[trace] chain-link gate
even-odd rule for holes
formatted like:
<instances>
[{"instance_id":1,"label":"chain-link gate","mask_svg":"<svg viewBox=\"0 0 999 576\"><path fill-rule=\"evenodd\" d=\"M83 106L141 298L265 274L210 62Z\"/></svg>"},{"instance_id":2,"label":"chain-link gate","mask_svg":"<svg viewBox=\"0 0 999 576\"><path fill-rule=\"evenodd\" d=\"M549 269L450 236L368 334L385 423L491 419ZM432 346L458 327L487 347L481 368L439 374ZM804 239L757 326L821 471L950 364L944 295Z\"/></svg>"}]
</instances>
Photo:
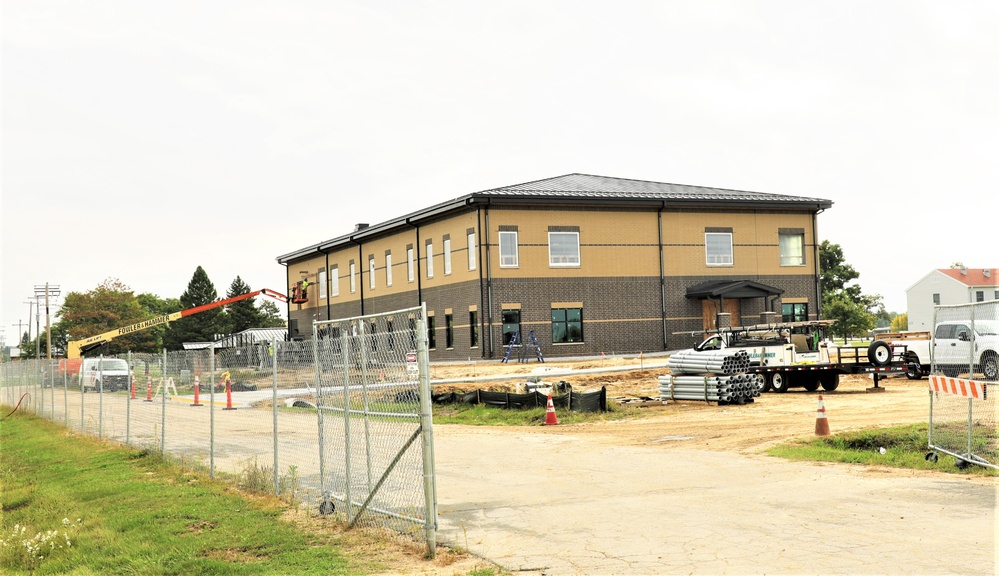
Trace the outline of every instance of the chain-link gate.
<instances>
[{"instance_id":1,"label":"chain-link gate","mask_svg":"<svg viewBox=\"0 0 999 576\"><path fill-rule=\"evenodd\" d=\"M930 349L932 364L930 383L929 448L935 451L927 456L934 460L938 451L955 457L962 466L970 463L999 468L999 434L997 428L995 389L999 372L999 300L974 304L946 306L936 306L934 313L934 331Z\"/></svg>"},{"instance_id":2,"label":"chain-link gate","mask_svg":"<svg viewBox=\"0 0 999 576\"><path fill-rule=\"evenodd\" d=\"M315 381L318 421L319 452L324 512L332 512L339 502L351 526L373 515L402 533L422 525L430 554L434 554L437 518L428 350L425 307L372 315L314 323Z\"/></svg>"}]
</instances>

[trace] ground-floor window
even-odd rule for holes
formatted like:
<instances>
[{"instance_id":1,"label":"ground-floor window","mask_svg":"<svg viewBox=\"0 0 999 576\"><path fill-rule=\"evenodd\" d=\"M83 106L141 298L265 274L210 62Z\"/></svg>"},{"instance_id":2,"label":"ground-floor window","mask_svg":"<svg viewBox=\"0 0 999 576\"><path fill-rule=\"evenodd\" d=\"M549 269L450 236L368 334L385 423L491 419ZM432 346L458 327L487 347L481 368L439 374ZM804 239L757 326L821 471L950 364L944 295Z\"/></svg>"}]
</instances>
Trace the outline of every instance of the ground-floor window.
<instances>
[{"instance_id":1,"label":"ground-floor window","mask_svg":"<svg viewBox=\"0 0 999 576\"><path fill-rule=\"evenodd\" d=\"M570 343L583 341L583 333L582 308L554 308L551 310L552 318L552 343Z\"/></svg>"},{"instance_id":2,"label":"ground-floor window","mask_svg":"<svg viewBox=\"0 0 999 576\"><path fill-rule=\"evenodd\" d=\"M445 314L445 326L446 344L446 348L449 349L453 348L454 340L454 331L453 314Z\"/></svg>"},{"instance_id":3,"label":"ground-floor window","mask_svg":"<svg viewBox=\"0 0 999 576\"><path fill-rule=\"evenodd\" d=\"M503 346L509 345L511 340L516 336L518 344L523 342L520 336L521 324L521 310L517 309L512 309L508 310L504 309L501 316L502 320Z\"/></svg>"},{"instance_id":4,"label":"ground-floor window","mask_svg":"<svg viewBox=\"0 0 999 576\"><path fill-rule=\"evenodd\" d=\"M478 344L478 316L477 311L469 311L470 342L470 347L475 348Z\"/></svg>"},{"instance_id":5,"label":"ground-floor window","mask_svg":"<svg viewBox=\"0 0 999 576\"><path fill-rule=\"evenodd\" d=\"M806 321L808 318L808 303L784 303L782 306L782 321L789 322Z\"/></svg>"},{"instance_id":6,"label":"ground-floor window","mask_svg":"<svg viewBox=\"0 0 999 576\"><path fill-rule=\"evenodd\" d=\"M435 323L435 316L427 316L427 322L428 344L429 349L436 349L436 339L435 332L436 328Z\"/></svg>"}]
</instances>

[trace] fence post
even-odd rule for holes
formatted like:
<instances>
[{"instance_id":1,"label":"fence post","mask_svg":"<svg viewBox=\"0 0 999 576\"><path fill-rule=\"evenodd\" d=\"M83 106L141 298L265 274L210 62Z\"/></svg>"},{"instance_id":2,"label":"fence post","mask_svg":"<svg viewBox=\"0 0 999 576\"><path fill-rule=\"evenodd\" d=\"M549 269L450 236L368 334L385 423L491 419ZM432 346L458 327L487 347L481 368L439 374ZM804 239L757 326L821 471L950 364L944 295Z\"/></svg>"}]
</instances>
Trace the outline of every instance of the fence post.
<instances>
[{"instance_id":1,"label":"fence post","mask_svg":"<svg viewBox=\"0 0 999 576\"><path fill-rule=\"evenodd\" d=\"M128 375L128 381L126 389L126 433L125 444L130 445L130 420L131 394L134 389L134 371L132 354L130 350L127 353Z\"/></svg>"},{"instance_id":2,"label":"fence post","mask_svg":"<svg viewBox=\"0 0 999 576\"><path fill-rule=\"evenodd\" d=\"M432 407L430 395L430 380L429 357L426 320L426 304L423 302L420 319L417 323L418 330L417 349L420 388L419 393L421 414L420 419L422 431L424 494L425 498L425 530L427 545L427 555L432 558L436 556L436 527L437 521L436 498L436 479L434 467L433 440Z\"/></svg>"},{"instance_id":3,"label":"fence post","mask_svg":"<svg viewBox=\"0 0 999 576\"><path fill-rule=\"evenodd\" d=\"M65 426L68 431L69 427L69 417L68 394L68 358L65 367L67 368L63 370L64 388L64 401L65 411L64 409Z\"/></svg>"},{"instance_id":4,"label":"fence post","mask_svg":"<svg viewBox=\"0 0 999 576\"><path fill-rule=\"evenodd\" d=\"M167 393L166 386L167 360L167 352L165 348L163 348L162 364L161 383L160 387L161 395L161 457L165 457L165 446L166 402L166 397Z\"/></svg>"},{"instance_id":5,"label":"fence post","mask_svg":"<svg viewBox=\"0 0 999 576\"><path fill-rule=\"evenodd\" d=\"M209 345L210 361L210 456L210 478L214 479L215 465L214 461L215 443L215 402L214 398L215 394L215 374L216 370L215 359L215 346L214 342Z\"/></svg>"},{"instance_id":6,"label":"fence post","mask_svg":"<svg viewBox=\"0 0 999 576\"><path fill-rule=\"evenodd\" d=\"M103 395L104 373L104 367L103 363L104 357L102 353L99 357L98 366L98 372L100 379L100 386L95 388L99 398L98 407L99 416L98 419L98 438L103 439Z\"/></svg>"},{"instance_id":7,"label":"fence post","mask_svg":"<svg viewBox=\"0 0 999 576\"><path fill-rule=\"evenodd\" d=\"M350 410L350 360L352 357L350 346L351 341L348 335L348 331L343 330L343 347L342 352L344 360L344 377L343 388L344 400L345 448L344 452L345 460L345 500L346 514L347 518L353 517L353 502L351 486L352 482L351 451ZM317 367L317 377L318 375L318 365Z\"/></svg>"},{"instance_id":8,"label":"fence post","mask_svg":"<svg viewBox=\"0 0 999 576\"><path fill-rule=\"evenodd\" d=\"M273 449L274 453L273 460L275 498L280 496L279 474L278 437L279 432L278 427L278 407L277 403L278 373L276 358L277 339L274 338L270 346L270 352L272 368L272 402L273 424Z\"/></svg>"},{"instance_id":9,"label":"fence post","mask_svg":"<svg viewBox=\"0 0 999 576\"><path fill-rule=\"evenodd\" d=\"M370 434L370 425L368 391L368 367L366 327L366 322L359 320L360 328L359 333L361 349L361 359L362 369L361 376L365 437L366 471L366 475L368 492L370 493L372 489L371 435ZM374 331L371 335L372 343L374 342L375 334Z\"/></svg>"}]
</instances>

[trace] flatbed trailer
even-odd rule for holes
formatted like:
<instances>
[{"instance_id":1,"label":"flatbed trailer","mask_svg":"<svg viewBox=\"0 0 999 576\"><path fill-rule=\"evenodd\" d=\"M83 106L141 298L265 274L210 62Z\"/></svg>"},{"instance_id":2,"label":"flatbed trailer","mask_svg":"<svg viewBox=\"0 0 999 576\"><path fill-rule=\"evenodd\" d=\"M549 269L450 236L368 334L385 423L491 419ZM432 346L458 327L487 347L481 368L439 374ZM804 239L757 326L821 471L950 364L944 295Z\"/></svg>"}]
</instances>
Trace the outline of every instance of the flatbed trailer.
<instances>
[{"instance_id":1,"label":"flatbed trailer","mask_svg":"<svg viewBox=\"0 0 999 576\"><path fill-rule=\"evenodd\" d=\"M906 372L905 350L904 346L892 346L878 339L868 346L835 347L822 354L823 358L829 357L829 362L794 362L795 351L792 345L787 347L790 357L788 362L781 362L779 358L767 363L750 366L746 373L759 374L761 392L771 390L780 393L786 392L789 388L800 386L809 391L816 391L820 387L827 391L833 391L838 387L840 375L869 374L873 376L875 389L882 375Z\"/></svg>"}]
</instances>

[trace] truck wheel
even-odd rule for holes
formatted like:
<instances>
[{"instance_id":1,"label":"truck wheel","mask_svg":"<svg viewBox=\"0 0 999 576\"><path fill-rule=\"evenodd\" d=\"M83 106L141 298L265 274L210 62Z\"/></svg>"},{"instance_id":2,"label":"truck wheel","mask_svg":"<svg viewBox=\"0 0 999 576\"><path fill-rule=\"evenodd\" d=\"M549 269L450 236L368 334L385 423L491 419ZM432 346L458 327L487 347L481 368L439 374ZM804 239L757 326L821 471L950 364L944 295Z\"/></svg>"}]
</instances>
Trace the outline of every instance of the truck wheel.
<instances>
[{"instance_id":1,"label":"truck wheel","mask_svg":"<svg viewBox=\"0 0 999 576\"><path fill-rule=\"evenodd\" d=\"M837 389L839 385L839 373L824 373L819 376L819 381L823 389L827 391L833 391Z\"/></svg>"},{"instance_id":2,"label":"truck wheel","mask_svg":"<svg viewBox=\"0 0 999 576\"><path fill-rule=\"evenodd\" d=\"M922 378L922 367L917 360L910 360L906 365L906 377L911 380L918 380Z\"/></svg>"},{"instance_id":3,"label":"truck wheel","mask_svg":"<svg viewBox=\"0 0 999 576\"><path fill-rule=\"evenodd\" d=\"M999 379L999 357L994 353L986 353L981 360L981 369L985 379L990 381Z\"/></svg>"},{"instance_id":4,"label":"truck wheel","mask_svg":"<svg viewBox=\"0 0 999 576\"><path fill-rule=\"evenodd\" d=\"M873 341L868 349L868 360L876 366L884 366L890 363L892 356L892 351L888 344L883 341Z\"/></svg>"},{"instance_id":5,"label":"truck wheel","mask_svg":"<svg viewBox=\"0 0 999 576\"><path fill-rule=\"evenodd\" d=\"M773 372L770 377L770 385L773 391L780 393L785 393L788 389L788 376L782 372Z\"/></svg>"},{"instance_id":6,"label":"truck wheel","mask_svg":"<svg viewBox=\"0 0 999 576\"><path fill-rule=\"evenodd\" d=\"M818 390L820 384L819 375L817 374L810 374L806 375L802 375L803 386L807 392L814 392Z\"/></svg>"},{"instance_id":7,"label":"truck wheel","mask_svg":"<svg viewBox=\"0 0 999 576\"><path fill-rule=\"evenodd\" d=\"M755 374L758 391L761 394L770 391L770 384L768 380L764 374Z\"/></svg>"}]
</instances>

